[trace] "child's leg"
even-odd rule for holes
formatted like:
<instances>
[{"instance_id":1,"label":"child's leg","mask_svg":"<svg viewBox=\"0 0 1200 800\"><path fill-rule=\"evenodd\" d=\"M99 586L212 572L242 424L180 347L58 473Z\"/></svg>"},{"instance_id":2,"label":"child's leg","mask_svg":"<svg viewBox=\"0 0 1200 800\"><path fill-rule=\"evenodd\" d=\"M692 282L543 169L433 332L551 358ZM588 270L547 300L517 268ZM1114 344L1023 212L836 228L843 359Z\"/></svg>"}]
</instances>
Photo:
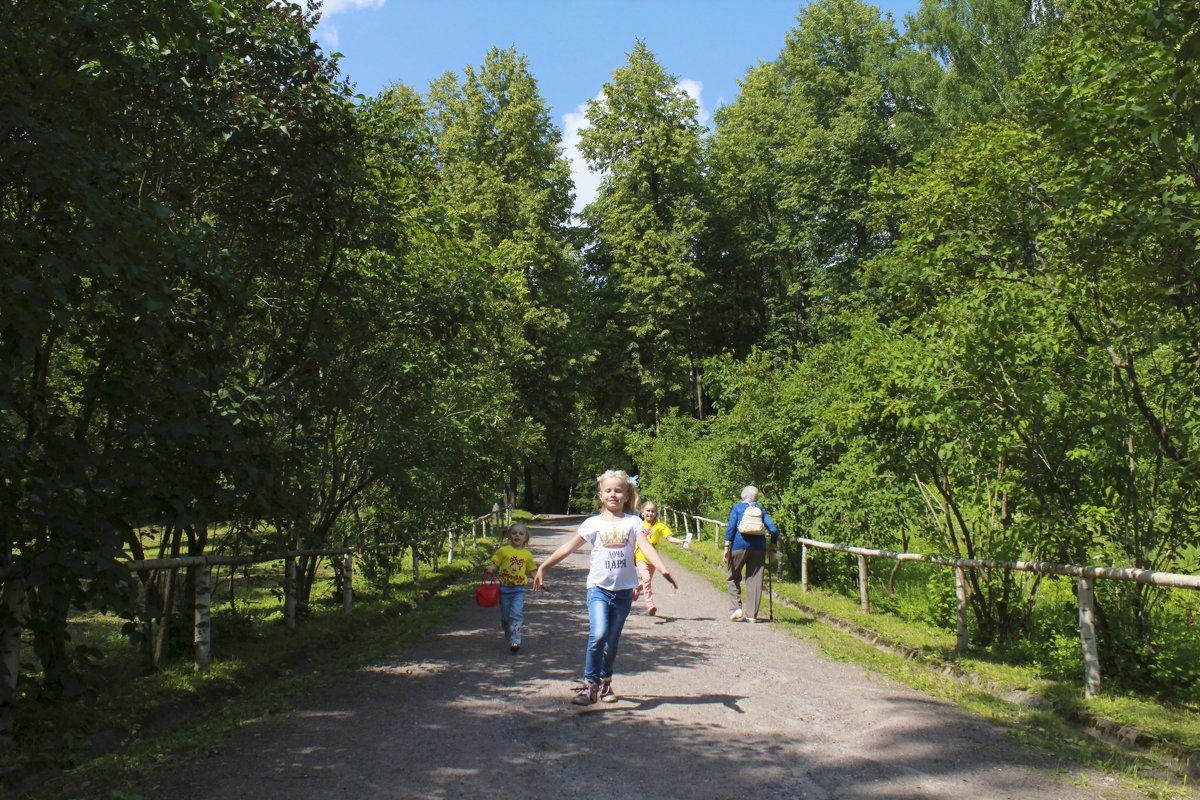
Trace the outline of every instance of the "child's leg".
<instances>
[{"instance_id":1,"label":"child's leg","mask_svg":"<svg viewBox=\"0 0 1200 800\"><path fill-rule=\"evenodd\" d=\"M651 584L655 569L653 565L645 561L636 561L635 564L639 578L641 595L645 602L645 606L648 611L655 608Z\"/></svg>"},{"instance_id":2,"label":"child's leg","mask_svg":"<svg viewBox=\"0 0 1200 800\"><path fill-rule=\"evenodd\" d=\"M521 630L523 623L523 607L526 596L526 586L514 587L517 591L513 593L510 610L509 619L510 644L517 645L521 644Z\"/></svg>"},{"instance_id":3,"label":"child's leg","mask_svg":"<svg viewBox=\"0 0 1200 800\"><path fill-rule=\"evenodd\" d=\"M600 671L603 660L609 612L609 607L606 595L610 594L605 590L594 587L587 590L587 602L589 614L589 634L585 658L584 679L586 683L598 685L600 681Z\"/></svg>"},{"instance_id":4,"label":"child's leg","mask_svg":"<svg viewBox=\"0 0 1200 800\"><path fill-rule=\"evenodd\" d=\"M504 585L500 585L500 592L499 604L502 628L507 639L511 636L513 621L513 606L515 594L514 589L521 588Z\"/></svg>"},{"instance_id":5,"label":"child's leg","mask_svg":"<svg viewBox=\"0 0 1200 800\"><path fill-rule=\"evenodd\" d=\"M620 637L627 617L632 607L632 589L612 593L609 603L607 626L605 633L603 659L599 673L601 683L611 680Z\"/></svg>"}]
</instances>

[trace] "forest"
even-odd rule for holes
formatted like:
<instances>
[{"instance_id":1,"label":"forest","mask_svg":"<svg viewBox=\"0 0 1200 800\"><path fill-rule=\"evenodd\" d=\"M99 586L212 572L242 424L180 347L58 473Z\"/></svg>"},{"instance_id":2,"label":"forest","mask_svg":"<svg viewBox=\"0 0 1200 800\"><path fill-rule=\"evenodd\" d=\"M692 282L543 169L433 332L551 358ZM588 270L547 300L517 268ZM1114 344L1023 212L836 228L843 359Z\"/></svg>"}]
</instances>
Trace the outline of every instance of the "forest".
<instances>
[{"instance_id":1,"label":"forest","mask_svg":"<svg viewBox=\"0 0 1200 800\"><path fill-rule=\"evenodd\" d=\"M966 558L1025 559L1191 573L1200 569L1197 458L1190 446L1200 430L1200 7L1192 0L931 0L902 22L859 0L821 0L798 8L795 26L741 79L739 96L701 127L694 102L644 42L634 42L589 110L579 147L602 187L579 217L561 139L525 56L495 47L465 72L364 97L314 41L315 10L269 0L15 1L0 11L0 601L0 705L19 695L51 703L75 693L88 652L72 645L66 621L81 608L122 616L132 634L158 588L131 575L124 561L225 550L244 553L405 540L432 560L444 545L436 532L505 502L535 512L587 511L597 473L627 468L657 502L720 518L747 482L760 487L774 517L790 536ZM1116 686L1192 697L1200 685L1194 600L1131 583L1100 586L1098 626L1105 673ZM1039 580L998 569L972 573L973 640L1001 644L1035 633ZM22 640L32 643L36 666L18 663Z\"/></svg>"}]
</instances>

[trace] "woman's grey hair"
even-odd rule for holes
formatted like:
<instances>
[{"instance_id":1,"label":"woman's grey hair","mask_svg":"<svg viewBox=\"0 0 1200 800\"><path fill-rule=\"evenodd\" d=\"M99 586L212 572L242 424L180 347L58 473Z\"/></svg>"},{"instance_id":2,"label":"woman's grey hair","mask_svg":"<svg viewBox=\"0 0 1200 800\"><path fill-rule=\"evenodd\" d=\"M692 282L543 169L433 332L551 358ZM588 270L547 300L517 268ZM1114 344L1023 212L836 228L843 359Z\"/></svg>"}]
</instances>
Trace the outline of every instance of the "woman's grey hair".
<instances>
[{"instance_id":1,"label":"woman's grey hair","mask_svg":"<svg viewBox=\"0 0 1200 800\"><path fill-rule=\"evenodd\" d=\"M754 485L748 485L743 488L741 492L741 500L748 502L756 502L758 497L759 491Z\"/></svg>"}]
</instances>

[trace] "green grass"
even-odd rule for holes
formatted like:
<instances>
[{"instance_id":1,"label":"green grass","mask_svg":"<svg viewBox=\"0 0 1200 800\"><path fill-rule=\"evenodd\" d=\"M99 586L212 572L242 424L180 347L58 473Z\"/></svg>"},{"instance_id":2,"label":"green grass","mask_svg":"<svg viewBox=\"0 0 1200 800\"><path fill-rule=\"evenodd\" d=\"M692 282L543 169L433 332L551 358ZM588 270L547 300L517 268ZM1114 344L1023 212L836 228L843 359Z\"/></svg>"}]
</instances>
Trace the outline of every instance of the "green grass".
<instances>
[{"instance_id":1,"label":"green grass","mask_svg":"<svg viewBox=\"0 0 1200 800\"><path fill-rule=\"evenodd\" d=\"M356 583L354 611L346 615L327 575L314 588L312 609L290 637L283 629L278 564L239 568L233 579L236 607L228 607L230 576L224 569L214 590L213 667L206 675L195 674L190 661L190 627L179 625L171 667L160 673L143 675L141 652L121 634L121 620L94 614L71 620L72 640L104 653L91 669L99 684L87 700L31 712L21 722L16 743L0 753L0 780L23 771L67 772L26 792L30 800L122 796L123 787L177 755L203 753L219 748L229 732L247 720L289 708L293 698L316 689L420 636L458 608L473 589L474 564L491 554L496 543L481 539L476 549L458 551L454 564L422 569L421 583L413 584L408 560L399 561L388 600ZM884 651L776 601L773 615L797 635L813 639L828 657L858 663L1005 725L1015 738L1078 761L1132 774L1157 769L1155 762L1132 758L1109 748L1068 724L1069 714L1095 714L1189 747L1200 747L1200 719L1195 711L1146 699L1108 694L1085 699L1078 682L1047 680L1030 667L982 650L956 655L953 633L919 620L861 611L858 598L822 591L801 592L799 584L773 580L776 596L874 632L934 658L952 662L986 682L1028 691L1053 700L1057 712L1040 711L1001 698L978 684L954 679L920 661ZM690 550L671 546L670 557L725 589L719 549L709 539L694 541ZM1151 796L1171 796L1160 781L1148 785ZM905 582L897 582L897 604L904 606ZM532 515L516 512L513 519L532 519ZM195 718L191 712L198 708L210 709ZM235 696L237 703L211 702Z\"/></svg>"},{"instance_id":2,"label":"green grass","mask_svg":"<svg viewBox=\"0 0 1200 800\"><path fill-rule=\"evenodd\" d=\"M1169 796L1162 760L1154 753L1145 758L1118 751L1078 729L1078 719L1088 714L1133 727L1153 737L1191 748L1200 748L1200 715L1196 710L1146 698L1103 693L1093 698L1084 697L1081 673L1076 681L1051 680L1041 676L1033 666L1008 660L989 651L973 650L957 655L955 633L926 623L889 614L862 612L859 598L823 591L802 592L800 584L773 579L774 594L798 606L877 634L905 648L916 648L925 658L908 658L876 647L834 626L813 623L813 616L777 602L774 607L774 618L790 626L794 634L814 640L828 658L857 663L929 694L943 698L1006 727L1014 737L1058 755L1129 775L1147 772L1158 776L1146 789L1153 796ZM686 568L708 576L714 585L724 590L725 572L720 563L720 549L710 541L693 542L690 550L672 546L668 554ZM1005 689L1021 690L1051 700L1053 710L1042 710L1005 698ZM928 662L954 664L968 677L960 680L930 666ZM897 596L904 590L897 584Z\"/></svg>"},{"instance_id":3,"label":"green grass","mask_svg":"<svg viewBox=\"0 0 1200 800\"><path fill-rule=\"evenodd\" d=\"M0 777L7 787L30 775L55 776L45 780L24 781L24 797L35 800L121 797L122 787L173 757L215 751L232 729L250 719L287 709L294 698L313 691L382 656L401 644L419 637L458 609L471 590L477 563L491 553L496 543L483 540L473 549L459 551L453 564L422 565L421 580L414 584L409 563L393 577L387 601L375 590L356 588L353 611L345 612L328 576L317 582L310 612L298 619L294 636L286 633L283 623L276 568L260 564L243 576L240 568L237 611L215 605L212 632L213 665L209 672L197 675L190 660L190 628L184 620L173 641L171 665L159 673L145 674L142 652L121 633L121 620L96 614L80 616L70 622L73 643L97 648L104 655L87 670L95 685L81 701L22 709L13 745L0 752ZM237 702L213 702L236 696Z\"/></svg>"}]
</instances>

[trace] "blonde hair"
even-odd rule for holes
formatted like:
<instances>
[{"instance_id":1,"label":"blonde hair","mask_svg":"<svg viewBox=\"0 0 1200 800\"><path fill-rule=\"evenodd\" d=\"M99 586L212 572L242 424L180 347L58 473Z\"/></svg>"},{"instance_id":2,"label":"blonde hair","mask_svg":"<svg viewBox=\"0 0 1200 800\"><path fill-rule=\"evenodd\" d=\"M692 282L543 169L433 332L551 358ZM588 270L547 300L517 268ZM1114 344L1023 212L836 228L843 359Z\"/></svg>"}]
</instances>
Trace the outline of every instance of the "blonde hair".
<instances>
[{"instance_id":1,"label":"blonde hair","mask_svg":"<svg viewBox=\"0 0 1200 800\"><path fill-rule=\"evenodd\" d=\"M506 533L509 535L515 530L521 530L524 534L524 544L528 544L531 537L529 530L525 523L521 522L514 522L509 525Z\"/></svg>"},{"instance_id":2,"label":"blonde hair","mask_svg":"<svg viewBox=\"0 0 1200 800\"><path fill-rule=\"evenodd\" d=\"M622 483L625 495L623 509L626 514L637 514L639 502L639 496L637 487L624 470L613 470L609 469L597 477L597 491L593 501L594 508L598 510L601 506L599 495L599 488L606 480L617 479Z\"/></svg>"}]
</instances>

